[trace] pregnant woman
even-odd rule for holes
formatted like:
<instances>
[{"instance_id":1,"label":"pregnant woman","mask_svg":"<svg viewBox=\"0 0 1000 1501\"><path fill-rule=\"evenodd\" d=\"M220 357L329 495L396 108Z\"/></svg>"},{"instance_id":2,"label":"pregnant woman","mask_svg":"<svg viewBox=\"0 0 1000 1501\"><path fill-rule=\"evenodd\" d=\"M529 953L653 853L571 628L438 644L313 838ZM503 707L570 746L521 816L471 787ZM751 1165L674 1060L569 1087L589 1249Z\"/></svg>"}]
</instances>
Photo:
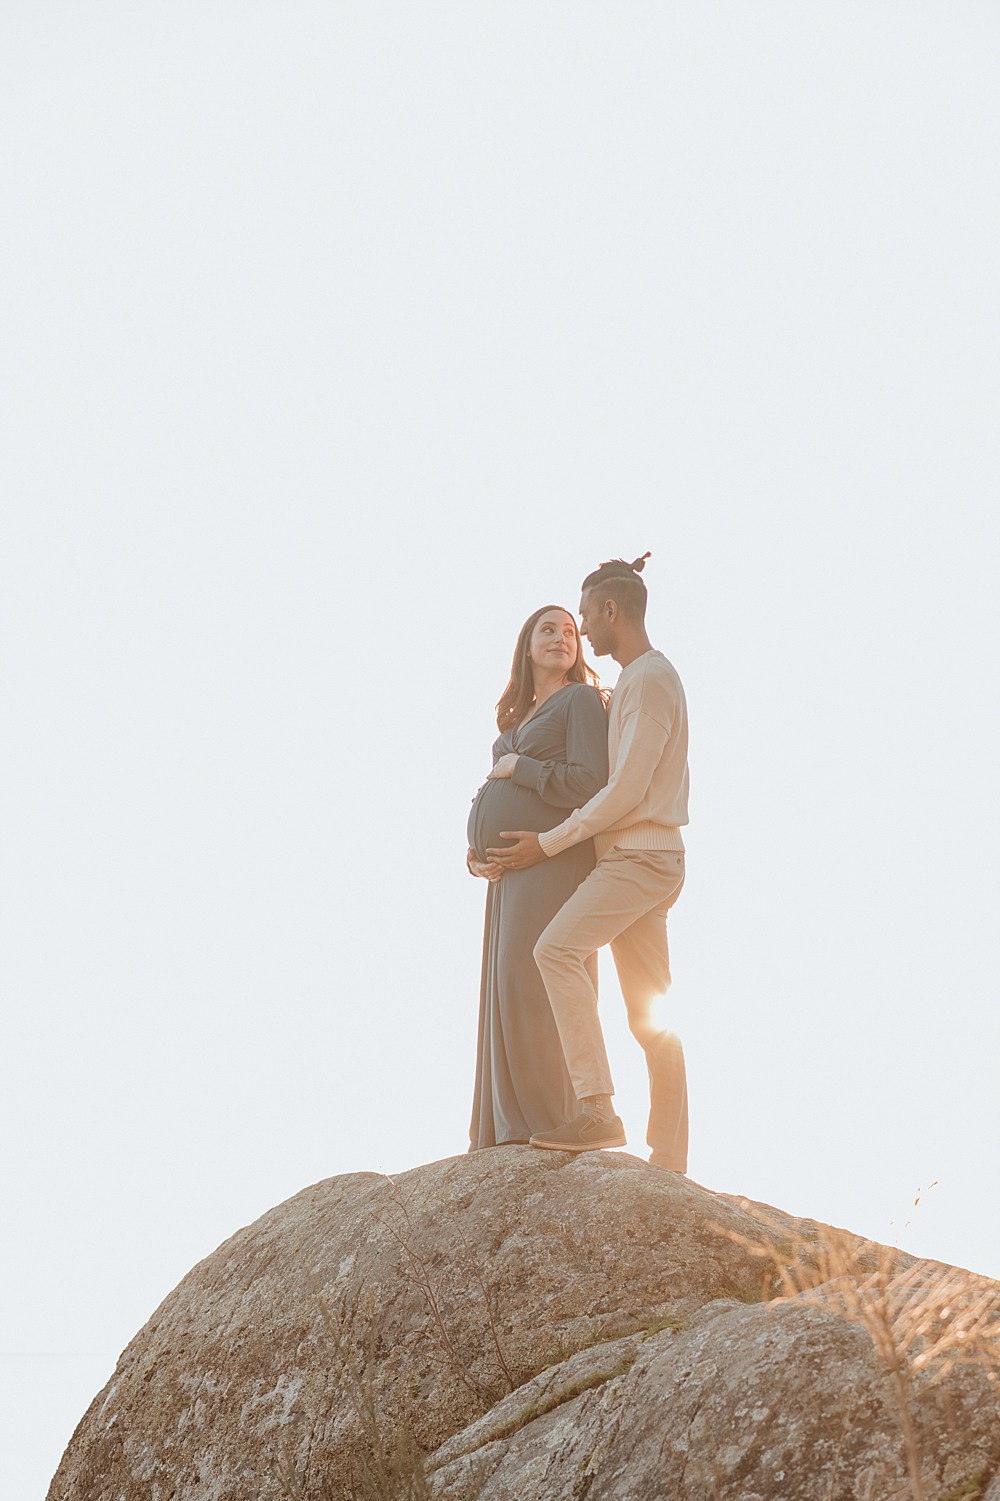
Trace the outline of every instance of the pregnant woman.
<instances>
[{"instance_id":1,"label":"pregnant woman","mask_svg":"<svg viewBox=\"0 0 1000 1501\"><path fill-rule=\"evenodd\" d=\"M573 616L561 607L547 606L535 612L523 625L515 648L510 681L497 707L498 738L493 745L493 771L474 799L468 827L469 871L488 880L475 1092L470 1136L472 1149L527 1142L532 1133L549 1130L574 1118L579 1109L566 1068L549 1000L531 951L544 928L595 865L592 841L586 841L526 870L512 872L486 860L487 846L499 847L501 829L543 831L554 827L607 783L608 770L607 715L595 672L583 660L581 639ZM596 955L591 979L596 983Z\"/></svg>"}]
</instances>

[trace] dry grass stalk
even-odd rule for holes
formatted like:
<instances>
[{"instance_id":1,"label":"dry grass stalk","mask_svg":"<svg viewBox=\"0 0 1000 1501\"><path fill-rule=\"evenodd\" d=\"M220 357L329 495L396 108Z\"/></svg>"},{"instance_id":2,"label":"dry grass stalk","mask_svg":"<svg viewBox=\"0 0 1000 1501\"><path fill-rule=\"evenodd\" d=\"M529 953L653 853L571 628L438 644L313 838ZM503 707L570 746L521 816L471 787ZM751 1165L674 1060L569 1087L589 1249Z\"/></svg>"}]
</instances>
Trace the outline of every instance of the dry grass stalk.
<instances>
[{"instance_id":1,"label":"dry grass stalk","mask_svg":"<svg viewBox=\"0 0 1000 1501\"><path fill-rule=\"evenodd\" d=\"M352 1455L342 1493L343 1501L429 1501L430 1492L425 1469L425 1457L409 1427L397 1423L387 1424L382 1418L371 1373L374 1366L374 1335L372 1331L364 1359L360 1359L346 1335L344 1310L335 1317L324 1297L318 1294L317 1301L324 1325L331 1342L342 1386L361 1429L363 1446Z\"/></svg>"},{"instance_id":2,"label":"dry grass stalk","mask_svg":"<svg viewBox=\"0 0 1000 1501\"><path fill-rule=\"evenodd\" d=\"M834 1229L825 1229L819 1238L810 1224L809 1233L789 1241L787 1231L776 1223L773 1240L753 1241L719 1225L718 1230L770 1265L772 1300L801 1302L836 1313L865 1330L890 1379L902 1431L914 1501L925 1501L922 1451L913 1418L914 1379L921 1372L930 1380L941 1380L958 1364L976 1364L984 1369L990 1381L996 1382L1000 1373L1000 1288L991 1280L957 1268L916 1261L895 1249L860 1241Z\"/></svg>"},{"instance_id":3,"label":"dry grass stalk","mask_svg":"<svg viewBox=\"0 0 1000 1501\"><path fill-rule=\"evenodd\" d=\"M377 1400L373 1375L377 1362L374 1327L369 1330L366 1349L361 1355L349 1335L350 1313L345 1303L334 1312L324 1295L316 1289L317 1304L331 1345L340 1384L360 1428L361 1445L350 1457L346 1479L335 1491L328 1480L309 1493L292 1464L280 1463L272 1471L288 1501L405 1501L429 1501L430 1493L425 1454L408 1426L384 1420ZM480 1400L491 1406L499 1394L475 1377L450 1335L428 1264L419 1250L408 1204L393 1179L386 1176L393 1208L399 1213L399 1225L380 1215L378 1220L404 1255L403 1275L421 1293L436 1340L456 1376ZM484 1299L489 1332L497 1364L507 1392L514 1391L515 1382L503 1352L488 1286L467 1240L459 1229L467 1260ZM351 1298L355 1307L364 1291L364 1283Z\"/></svg>"},{"instance_id":4,"label":"dry grass stalk","mask_svg":"<svg viewBox=\"0 0 1000 1501\"><path fill-rule=\"evenodd\" d=\"M516 1384L503 1352L493 1310L491 1297L481 1270L462 1231L458 1231L466 1252L466 1258L483 1295L490 1335L498 1367L502 1377L502 1390L498 1392L474 1376L467 1362L456 1348L447 1328L427 1263L417 1248L416 1235L407 1204L394 1180L387 1177L394 1206L402 1216L403 1228L399 1229L382 1216L379 1221L403 1252L405 1263L404 1274L421 1293L440 1344L456 1375L480 1399L492 1404L501 1396L514 1390Z\"/></svg>"}]
</instances>

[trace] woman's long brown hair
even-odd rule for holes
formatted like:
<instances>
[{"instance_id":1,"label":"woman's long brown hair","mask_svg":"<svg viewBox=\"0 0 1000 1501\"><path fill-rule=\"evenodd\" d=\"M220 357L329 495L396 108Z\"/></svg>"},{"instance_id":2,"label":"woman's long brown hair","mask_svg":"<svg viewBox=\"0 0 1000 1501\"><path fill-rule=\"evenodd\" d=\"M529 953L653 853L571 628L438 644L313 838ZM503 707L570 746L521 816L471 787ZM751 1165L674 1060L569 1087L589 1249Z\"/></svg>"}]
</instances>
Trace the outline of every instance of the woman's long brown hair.
<instances>
[{"instance_id":1,"label":"woman's long brown hair","mask_svg":"<svg viewBox=\"0 0 1000 1501\"><path fill-rule=\"evenodd\" d=\"M533 630L540 618L549 610L558 610L570 616L573 621L577 650L576 660L566 674L566 682L581 682L599 688L599 675L584 661L581 637L575 619L569 611L558 605L546 605L535 611L521 628L514 651L510 679L497 705L497 725L501 732L517 725L528 713L534 702L534 686L530 660L530 643Z\"/></svg>"}]
</instances>

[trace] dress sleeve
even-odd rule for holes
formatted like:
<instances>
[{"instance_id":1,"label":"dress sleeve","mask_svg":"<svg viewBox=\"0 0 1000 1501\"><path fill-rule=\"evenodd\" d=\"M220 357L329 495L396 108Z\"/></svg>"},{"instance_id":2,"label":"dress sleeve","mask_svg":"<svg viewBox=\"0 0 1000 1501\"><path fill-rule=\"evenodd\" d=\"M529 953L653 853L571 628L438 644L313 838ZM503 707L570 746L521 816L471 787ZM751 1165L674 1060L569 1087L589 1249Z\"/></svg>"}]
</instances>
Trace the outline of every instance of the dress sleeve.
<instances>
[{"instance_id":1,"label":"dress sleeve","mask_svg":"<svg viewBox=\"0 0 1000 1501\"><path fill-rule=\"evenodd\" d=\"M540 760L519 753L512 779L516 785L533 788L545 802L560 808L575 809L587 802L606 784L608 777L608 721L604 703L597 689L586 688L568 695L566 709L566 761Z\"/></svg>"}]
</instances>

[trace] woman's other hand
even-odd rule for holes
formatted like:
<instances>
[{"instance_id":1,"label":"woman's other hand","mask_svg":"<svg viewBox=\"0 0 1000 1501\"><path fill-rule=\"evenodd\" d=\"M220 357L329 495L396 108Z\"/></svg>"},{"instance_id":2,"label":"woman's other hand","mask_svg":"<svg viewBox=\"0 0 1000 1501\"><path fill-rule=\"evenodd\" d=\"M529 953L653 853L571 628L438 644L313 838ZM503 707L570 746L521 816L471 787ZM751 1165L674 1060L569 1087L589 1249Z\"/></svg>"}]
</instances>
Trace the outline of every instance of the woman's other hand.
<instances>
[{"instance_id":1,"label":"woman's other hand","mask_svg":"<svg viewBox=\"0 0 1000 1501\"><path fill-rule=\"evenodd\" d=\"M489 775L489 779L506 779L512 777L518 758L517 753L507 753L498 759Z\"/></svg>"},{"instance_id":2,"label":"woman's other hand","mask_svg":"<svg viewBox=\"0 0 1000 1501\"><path fill-rule=\"evenodd\" d=\"M486 879L492 882L500 879L503 874L503 867L496 861L483 862L478 860L470 849L467 858L467 867L472 875Z\"/></svg>"}]
</instances>

